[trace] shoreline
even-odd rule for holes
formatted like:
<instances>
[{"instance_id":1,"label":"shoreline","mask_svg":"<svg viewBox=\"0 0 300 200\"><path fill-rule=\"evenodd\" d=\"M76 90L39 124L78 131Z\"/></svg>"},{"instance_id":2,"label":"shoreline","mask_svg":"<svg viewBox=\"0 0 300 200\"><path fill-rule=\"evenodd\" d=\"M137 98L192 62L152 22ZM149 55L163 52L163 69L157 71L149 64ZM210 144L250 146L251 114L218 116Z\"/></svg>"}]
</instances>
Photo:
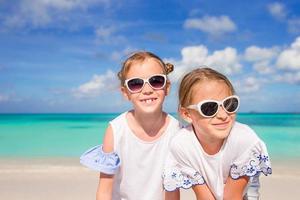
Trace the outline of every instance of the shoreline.
<instances>
[{"instance_id":1,"label":"shoreline","mask_svg":"<svg viewBox=\"0 0 300 200\"><path fill-rule=\"evenodd\" d=\"M79 158L66 158L62 157L54 158L0 158L0 193L3 199L15 200L20 199L40 200L41 199L50 200L60 199L69 200L95 199L95 194L98 183L98 172L93 171L83 166L79 162ZM270 199L274 200L289 197L289 199L297 199L300 195L300 190L297 188L300 183L300 160L274 160L272 163L272 175L267 176L261 175L261 199ZM181 192L181 199L185 200L194 200L195 198L192 189Z\"/></svg>"}]
</instances>

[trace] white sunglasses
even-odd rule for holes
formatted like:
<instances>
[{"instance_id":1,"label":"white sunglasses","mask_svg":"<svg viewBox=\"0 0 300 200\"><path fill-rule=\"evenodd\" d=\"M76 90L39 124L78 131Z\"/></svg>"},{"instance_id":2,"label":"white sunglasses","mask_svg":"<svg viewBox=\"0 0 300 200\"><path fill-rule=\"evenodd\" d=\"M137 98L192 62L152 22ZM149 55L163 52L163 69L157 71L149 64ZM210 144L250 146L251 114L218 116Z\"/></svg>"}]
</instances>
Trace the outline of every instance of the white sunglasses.
<instances>
[{"instance_id":1,"label":"white sunglasses","mask_svg":"<svg viewBox=\"0 0 300 200\"><path fill-rule=\"evenodd\" d=\"M197 104L193 105L190 105L186 108L194 109L198 111L202 116L207 118L214 117L218 112L221 105L225 111L230 114L233 113L234 113L238 110L240 102L239 98L237 95L233 95L228 97L220 101L214 100L206 100L202 101Z\"/></svg>"},{"instance_id":2,"label":"white sunglasses","mask_svg":"<svg viewBox=\"0 0 300 200\"><path fill-rule=\"evenodd\" d=\"M131 93L137 93L141 91L146 83L148 83L151 87L152 89L157 90L161 89L165 87L167 78L166 75L162 74L155 74L150 77L146 79L141 78L137 77L132 78L125 80L125 82L124 84Z\"/></svg>"}]
</instances>

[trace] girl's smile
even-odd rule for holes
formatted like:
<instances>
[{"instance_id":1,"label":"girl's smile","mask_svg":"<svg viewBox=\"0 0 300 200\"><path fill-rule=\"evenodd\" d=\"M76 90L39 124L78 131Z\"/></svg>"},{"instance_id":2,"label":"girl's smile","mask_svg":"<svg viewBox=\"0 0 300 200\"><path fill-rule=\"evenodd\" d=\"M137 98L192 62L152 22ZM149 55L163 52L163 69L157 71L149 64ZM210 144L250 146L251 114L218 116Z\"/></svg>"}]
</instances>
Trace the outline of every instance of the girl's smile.
<instances>
[{"instance_id":1,"label":"girl's smile","mask_svg":"<svg viewBox=\"0 0 300 200\"><path fill-rule=\"evenodd\" d=\"M158 98L144 98L146 99L141 99L140 101L145 104L147 105L151 105L154 104L157 99Z\"/></svg>"}]
</instances>

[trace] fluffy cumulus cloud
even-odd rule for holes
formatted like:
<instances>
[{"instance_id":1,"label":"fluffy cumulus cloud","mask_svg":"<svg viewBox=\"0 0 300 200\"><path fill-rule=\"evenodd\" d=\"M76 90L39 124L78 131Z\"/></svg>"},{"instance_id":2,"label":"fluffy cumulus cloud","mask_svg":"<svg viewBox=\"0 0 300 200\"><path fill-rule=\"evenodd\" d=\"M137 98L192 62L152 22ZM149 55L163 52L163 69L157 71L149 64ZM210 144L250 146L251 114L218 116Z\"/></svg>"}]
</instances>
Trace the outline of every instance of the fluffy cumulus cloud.
<instances>
[{"instance_id":1,"label":"fluffy cumulus cloud","mask_svg":"<svg viewBox=\"0 0 300 200\"><path fill-rule=\"evenodd\" d=\"M222 50L216 50L210 54L206 46L202 45L197 46L192 46L184 47L181 51L182 59L180 60L169 59L168 61L173 62L176 66L173 74L172 75L173 80L176 80L176 77L182 77L183 73L187 72L194 68L201 66L207 66L215 69L227 75L236 73L241 70L241 65L238 57L237 50L231 47L227 47Z\"/></svg>"},{"instance_id":2,"label":"fluffy cumulus cloud","mask_svg":"<svg viewBox=\"0 0 300 200\"><path fill-rule=\"evenodd\" d=\"M274 79L275 79L275 81L279 82L283 82L291 84L296 84L300 85L300 71L299 71L295 73L293 73L289 72L281 74L276 75Z\"/></svg>"},{"instance_id":3,"label":"fluffy cumulus cloud","mask_svg":"<svg viewBox=\"0 0 300 200\"><path fill-rule=\"evenodd\" d=\"M282 51L278 57L276 64L279 69L290 70L300 70L300 37L298 37L291 45L291 46L286 49Z\"/></svg>"},{"instance_id":4,"label":"fluffy cumulus cloud","mask_svg":"<svg viewBox=\"0 0 300 200\"><path fill-rule=\"evenodd\" d=\"M245 58L245 60L253 62L257 61L268 60L273 58L277 55L278 51L278 49L276 48L263 48L256 46L251 46L247 48L246 48L244 56Z\"/></svg>"},{"instance_id":5,"label":"fluffy cumulus cloud","mask_svg":"<svg viewBox=\"0 0 300 200\"><path fill-rule=\"evenodd\" d=\"M244 79L243 79L240 81L234 82L234 86L236 89L238 94L247 93L252 93L258 91L260 89L262 80L259 79L254 77L248 77Z\"/></svg>"},{"instance_id":6,"label":"fluffy cumulus cloud","mask_svg":"<svg viewBox=\"0 0 300 200\"><path fill-rule=\"evenodd\" d=\"M293 19L289 19L288 22L288 31L291 33L295 34L299 34L300 32L300 18L295 18Z\"/></svg>"},{"instance_id":7,"label":"fluffy cumulus cloud","mask_svg":"<svg viewBox=\"0 0 300 200\"><path fill-rule=\"evenodd\" d=\"M171 80L176 82L186 73L199 66L207 66L215 69L226 75L236 75L240 76L242 71L242 66L245 66L245 72L251 74L251 77L242 78L242 82L237 82L243 93L252 92L260 89L260 84L268 84L276 82L280 82L292 84L299 84L300 74L300 37L298 37L291 45L286 48L275 46L269 48L252 45L246 48L243 53L239 53L235 48L230 47L226 47L223 49L210 52L208 48L204 45L192 46L187 46L181 49L181 59L165 59L166 61L174 64L175 66L174 72L170 76Z\"/></svg>"},{"instance_id":8,"label":"fluffy cumulus cloud","mask_svg":"<svg viewBox=\"0 0 300 200\"><path fill-rule=\"evenodd\" d=\"M272 64L274 61L279 52L279 48L275 47L269 48L263 48L256 46L251 46L247 48L246 47L243 58L245 61L252 62L253 64L253 68L258 72L262 74L266 74L271 73L275 70L272 68Z\"/></svg>"},{"instance_id":9,"label":"fluffy cumulus cloud","mask_svg":"<svg viewBox=\"0 0 300 200\"><path fill-rule=\"evenodd\" d=\"M79 86L79 87L75 89L74 88L72 92L75 97L82 98L99 96L100 94L104 92L109 91L116 89L119 83L118 79L117 81L116 73L112 71L108 70L105 74L101 75L94 75L90 81Z\"/></svg>"},{"instance_id":10,"label":"fluffy cumulus cloud","mask_svg":"<svg viewBox=\"0 0 300 200\"><path fill-rule=\"evenodd\" d=\"M277 19L281 20L285 18L287 16L287 12L284 4L278 2L274 2L274 3L269 4L267 7L270 14Z\"/></svg>"},{"instance_id":11,"label":"fluffy cumulus cloud","mask_svg":"<svg viewBox=\"0 0 300 200\"><path fill-rule=\"evenodd\" d=\"M187 19L184 23L184 27L188 29L196 29L207 33L213 36L218 36L227 33L235 31L237 29L235 23L227 16L222 16L218 17L214 16L205 16L202 18L193 18Z\"/></svg>"},{"instance_id":12,"label":"fluffy cumulus cloud","mask_svg":"<svg viewBox=\"0 0 300 200\"><path fill-rule=\"evenodd\" d=\"M12 10L10 14L4 19L4 24L9 27L18 27L30 24L35 27L45 26L55 20L62 19L67 19L66 15L69 11L79 9L84 10L93 5L99 4L103 5L107 5L109 2L109 0L20 0L15 3L15 10Z\"/></svg>"},{"instance_id":13,"label":"fluffy cumulus cloud","mask_svg":"<svg viewBox=\"0 0 300 200\"><path fill-rule=\"evenodd\" d=\"M275 72L275 70L269 60L262 60L264 61L255 62L253 65L253 69L259 73L260 74L270 74Z\"/></svg>"}]
</instances>

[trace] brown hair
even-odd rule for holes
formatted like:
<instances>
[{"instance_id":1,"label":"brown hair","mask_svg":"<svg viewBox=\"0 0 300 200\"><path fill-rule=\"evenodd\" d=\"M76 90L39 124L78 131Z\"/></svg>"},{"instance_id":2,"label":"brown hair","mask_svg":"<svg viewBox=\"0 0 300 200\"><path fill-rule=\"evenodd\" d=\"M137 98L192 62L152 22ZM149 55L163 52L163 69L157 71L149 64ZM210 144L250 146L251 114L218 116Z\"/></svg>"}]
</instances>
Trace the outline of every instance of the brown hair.
<instances>
[{"instance_id":1,"label":"brown hair","mask_svg":"<svg viewBox=\"0 0 300 200\"><path fill-rule=\"evenodd\" d=\"M182 107L186 107L191 104L193 92L193 88L196 84L206 80L211 80L224 81L224 82L229 88L231 93L234 95L235 91L231 83L228 78L224 75L210 68L206 67L200 68L195 69L184 76L180 84L179 89L179 108Z\"/></svg>"},{"instance_id":2,"label":"brown hair","mask_svg":"<svg viewBox=\"0 0 300 200\"><path fill-rule=\"evenodd\" d=\"M153 58L154 59L161 65L163 70L166 75L170 73L174 70L174 66L172 64L168 63L164 63L161 58L160 58L156 55L153 53L144 51L140 51L134 53L127 58L123 64L121 69L118 73L118 77L121 82L121 85L125 85L124 84L126 77L127 74L130 68L133 64L138 62L142 63L143 62L147 59Z\"/></svg>"}]
</instances>

